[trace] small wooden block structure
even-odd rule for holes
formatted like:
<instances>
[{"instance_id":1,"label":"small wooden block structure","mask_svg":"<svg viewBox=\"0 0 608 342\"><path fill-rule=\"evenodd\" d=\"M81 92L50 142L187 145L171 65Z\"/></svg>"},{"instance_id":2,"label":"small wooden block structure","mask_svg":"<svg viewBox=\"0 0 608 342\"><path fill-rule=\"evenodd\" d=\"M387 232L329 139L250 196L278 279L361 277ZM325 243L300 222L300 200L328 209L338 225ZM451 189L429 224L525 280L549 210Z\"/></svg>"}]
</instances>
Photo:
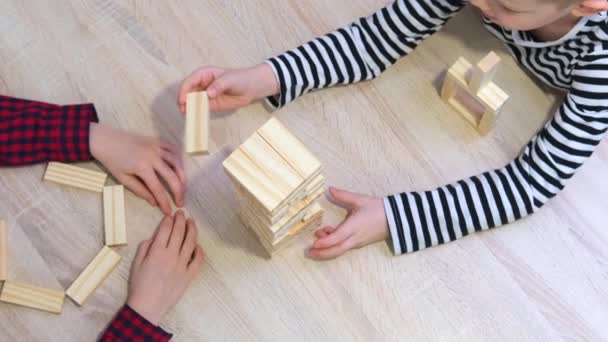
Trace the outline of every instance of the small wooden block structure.
<instances>
[{"instance_id":1,"label":"small wooden block structure","mask_svg":"<svg viewBox=\"0 0 608 342\"><path fill-rule=\"evenodd\" d=\"M203 91L204 92L192 92L187 95L186 112L185 143L185 149L187 154L194 154L207 153L209 145L209 105L207 93Z\"/></svg>"},{"instance_id":2,"label":"small wooden block structure","mask_svg":"<svg viewBox=\"0 0 608 342\"><path fill-rule=\"evenodd\" d=\"M101 193L105 184L107 178L107 174L101 172L89 170L71 165L57 162L50 162L48 165L44 176L44 180L75 187L95 192Z\"/></svg>"},{"instance_id":3,"label":"small wooden block structure","mask_svg":"<svg viewBox=\"0 0 608 342\"><path fill-rule=\"evenodd\" d=\"M121 256L107 246L104 246L102 250L97 255L82 272L67 290L66 294L71 298L79 305L82 305L92 293L96 290L115 267L121 259Z\"/></svg>"},{"instance_id":4,"label":"small wooden block structure","mask_svg":"<svg viewBox=\"0 0 608 342\"><path fill-rule=\"evenodd\" d=\"M476 66L472 66L467 60L461 57L447 72L441 91L441 95L442 99L450 104L458 111L472 124L477 128L480 133L485 135L494 127L497 117L509 96L492 81L497 67L500 61L500 57L491 51L487 56L482 59ZM461 98L463 94L470 98ZM468 104L462 102L474 102ZM475 109L472 107L480 107Z\"/></svg>"},{"instance_id":5,"label":"small wooden block structure","mask_svg":"<svg viewBox=\"0 0 608 342\"><path fill-rule=\"evenodd\" d=\"M11 281L5 281L0 296L0 301L23 306L35 309L58 314L62 312L65 294L61 291L52 290Z\"/></svg>"},{"instance_id":6,"label":"small wooden block structure","mask_svg":"<svg viewBox=\"0 0 608 342\"><path fill-rule=\"evenodd\" d=\"M8 231L6 223L0 219L0 281L6 280L8 276Z\"/></svg>"},{"instance_id":7,"label":"small wooden block structure","mask_svg":"<svg viewBox=\"0 0 608 342\"><path fill-rule=\"evenodd\" d=\"M103 190L104 214L105 238L105 244L108 246L115 246L127 244L125 211L124 194L124 188L121 184L114 186L106 186Z\"/></svg>"},{"instance_id":8,"label":"small wooden block structure","mask_svg":"<svg viewBox=\"0 0 608 342\"><path fill-rule=\"evenodd\" d=\"M244 224L253 230L266 250L271 254L286 246L300 233L316 227L321 223L323 211L317 200L324 193L324 178L321 173L321 164L315 156L276 119L272 118L249 138L224 161L223 167L232 180L238 196L240 207L240 217Z\"/></svg>"}]
</instances>

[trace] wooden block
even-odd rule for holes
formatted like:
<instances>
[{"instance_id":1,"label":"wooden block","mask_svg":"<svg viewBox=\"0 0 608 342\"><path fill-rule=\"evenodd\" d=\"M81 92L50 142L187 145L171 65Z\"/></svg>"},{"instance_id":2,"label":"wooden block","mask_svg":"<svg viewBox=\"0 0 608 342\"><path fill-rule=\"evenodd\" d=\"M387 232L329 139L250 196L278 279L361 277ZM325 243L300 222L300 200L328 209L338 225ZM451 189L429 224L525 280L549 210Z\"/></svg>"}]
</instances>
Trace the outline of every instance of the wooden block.
<instances>
[{"instance_id":1,"label":"wooden block","mask_svg":"<svg viewBox=\"0 0 608 342\"><path fill-rule=\"evenodd\" d=\"M293 223L281 238L273 241L270 241L262 235L258 234L258 229L254 226L250 216L245 212L240 212L239 215L244 224L255 232L258 239L270 256L275 253L285 248L297 238L297 236L309 230L319 226L322 222L323 209L318 203L314 203L310 210L307 221L302 221L301 219Z\"/></svg>"},{"instance_id":2,"label":"wooden block","mask_svg":"<svg viewBox=\"0 0 608 342\"><path fill-rule=\"evenodd\" d=\"M495 54L490 52L478 65L474 67L464 58L459 58L455 64L449 68L441 90L441 95L442 99L450 104L482 134L487 134L494 125L501 110L509 96L495 84L491 80L495 72L497 64L501 59ZM458 96L463 95L469 97L463 99ZM474 109L475 105L482 108L479 110ZM473 102L468 105L463 102Z\"/></svg>"},{"instance_id":3,"label":"wooden block","mask_svg":"<svg viewBox=\"0 0 608 342\"><path fill-rule=\"evenodd\" d=\"M6 223L2 220L0 220L0 281L6 280L8 276L8 229Z\"/></svg>"},{"instance_id":4,"label":"wooden block","mask_svg":"<svg viewBox=\"0 0 608 342\"><path fill-rule=\"evenodd\" d=\"M281 239L292 225L307 216L307 212L314 206L315 202L324 192L323 184L314 191L310 193L302 200L287 208L286 213L276 220L269 218L261 213L255 205L255 201L242 191L245 191L237 185L236 189L239 194L240 211L242 220L247 221L247 226L255 230L257 235L271 243L275 243Z\"/></svg>"},{"instance_id":5,"label":"wooden block","mask_svg":"<svg viewBox=\"0 0 608 342\"><path fill-rule=\"evenodd\" d=\"M5 281L0 296L0 301L49 312L58 314L62 312L65 294L61 291L52 290L11 281Z\"/></svg>"},{"instance_id":6,"label":"wooden block","mask_svg":"<svg viewBox=\"0 0 608 342\"><path fill-rule=\"evenodd\" d=\"M210 131L209 133L209 102L206 92L192 92L187 95L186 114L185 143L186 153L191 154L199 154L208 152Z\"/></svg>"},{"instance_id":7,"label":"wooden block","mask_svg":"<svg viewBox=\"0 0 608 342\"><path fill-rule=\"evenodd\" d=\"M242 206L246 206L251 209L251 212L256 214L256 215L264 225L269 226L274 225L286 216L293 216L294 207L301 207L301 202L307 202L307 204L311 202L313 196L316 199L318 192L323 193L324 189L324 177L320 174L302 188L302 196L296 197L292 196L292 199L276 209L274 213L270 213L261 206L255 197L250 194L244 187L237 183L233 184L237 192L239 201Z\"/></svg>"},{"instance_id":8,"label":"wooden block","mask_svg":"<svg viewBox=\"0 0 608 342\"><path fill-rule=\"evenodd\" d=\"M288 194L292 193L303 184L304 178L297 173L285 159L278 153L258 134L254 133L251 137L244 142L239 148L257 165L259 169L267 175L269 179L273 180L275 186L281 188L281 192Z\"/></svg>"},{"instance_id":9,"label":"wooden block","mask_svg":"<svg viewBox=\"0 0 608 342\"><path fill-rule=\"evenodd\" d=\"M254 198L258 200L266 212L271 213L283 201L290 195L282 189L275 186L275 182L266 175L241 149L236 149L223 163L224 169L231 177L231 179L246 189Z\"/></svg>"},{"instance_id":10,"label":"wooden block","mask_svg":"<svg viewBox=\"0 0 608 342\"><path fill-rule=\"evenodd\" d=\"M67 164L56 162L49 162L46 172L44 176L44 180L75 187L82 189L101 193L106 182L107 174L82 168Z\"/></svg>"},{"instance_id":11,"label":"wooden block","mask_svg":"<svg viewBox=\"0 0 608 342\"><path fill-rule=\"evenodd\" d=\"M103 190L104 214L105 238L105 244L108 246L127 245L125 210L124 195L124 188L121 184L115 186L106 186Z\"/></svg>"},{"instance_id":12,"label":"wooden block","mask_svg":"<svg viewBox=\"0 0 608 342\"><path fill-rule=\"evenodd\" d=\"M452 100L455 96L459 90L466 90L468 86L467 77L470 77L472 66L467 60L462 57L460 57L447 71L442 87L441 93L441 97L444 101L448 102Z\"/></svg>"},{"instance_id":13,"label":"wooden block","mask_svg":"<svg viewBox=\"0 0 608 342\"><path fill-rule=\"evenodd\" d=\"M120 255L119 255L107 246L104 246L94 259L89 264L75 280L66 292L67 295L75 301L78 305L82 305L92 293L96 290L115 267L121 259Z\"/></svg>"},{"instance_id":14,"label":"wooden block","mask_svg":"<svg viewBox=\"0 0 608 342\"><path fill-rule=\"evenodd\" d=\"M272 118L258 130L258 134L272 146L304 179L310 179L321 167L321 162L305 147L303 143L294 136L275 118Z\"/></svg>"},{"instance_id":15,"label":"wooden block","mask_svg":"<svg viewBox=\"0 0 608 342\"><path fill-rule=\"evenodd\" d=\"M483 58L478 64L473 67L470 77L469 84L469 89L473 94L477 94L480 90L488 85L493 79L496 73L497 67L501 60L499 56L493 52L491 52Z\"/></svg>"},{"instance_id":16,"label":"wooden block","mask_svg":"<svg viewBox=\"0 0 608 342\"><path fill-rule=\"evenodd\" d=\"M296 223L290 228L288 232L279 242L274 244L273 248L271 253L275 253L285 248L291 244L296 238L306 232L318 227L322 224L323 210L321 206L316 202L311 209L308 216L308 220Z\"/></svg>"}]
</instances>

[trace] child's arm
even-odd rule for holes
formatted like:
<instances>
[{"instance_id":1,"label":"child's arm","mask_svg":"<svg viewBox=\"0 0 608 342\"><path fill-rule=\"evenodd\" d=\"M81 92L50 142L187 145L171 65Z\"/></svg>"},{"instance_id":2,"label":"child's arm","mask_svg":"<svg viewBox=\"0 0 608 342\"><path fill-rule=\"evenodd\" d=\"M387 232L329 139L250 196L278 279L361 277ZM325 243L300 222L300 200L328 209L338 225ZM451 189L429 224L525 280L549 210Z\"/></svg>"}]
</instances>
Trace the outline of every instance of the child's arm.
<instances>
[{"instance_id":1,"label":"child's arm","mask_svg":"<svg viewBox=\"0 0 608 342\"><path fill-rule=\"evenodd\" d=\"M361 18L348 26L313 40L299 47L266 61L272 68L280 86L279 94L268 99L276 109L313 90L339 85L352 84L360 81L374 79L400 58L412 52L420 42L441 29L450 18L465 6L465 2L460 0L398 0L366 18Z\"/></svg>"},{"instance_id":2,"label":"child's arm","mask_svg":"<svg viewBox=\"0 0 608 342\"><path fill-rule=\"evenodd\" d=\"M126 303L101 335L100 341L168 341L173 336L157 326L167 312L176 304L200 270L203 263L203 251L197 243L197 226L191 219L186 220L182 212L178 211L174 217L165 217L160 224L156 232L151 238L140 243L131 270L128 299Z\"/></svg>"},{"instance_id":3,"label":"child's arm","mask_svg":"<svg viewBox=\"0 0 608 342\"><path fill-rule=\"evenodd\" d=\"M185 112L186 96L188 92L194 91L207 90L210 100L210 110L215 111L224 111L240 108L255 100L267 97L270 104L277 108L312 90L325 88L340 84L350 84L376 77L403 56L407 55L423 40L440 29L445 23L468 2L463 0L397 0L370 16L359 20L343 28L316 39L254 67L232 70L219 67L205 66L196 70L183 81L178 97L178 102L181 112Z\"/></svg>"},{"instance_id":4,"label":"child's arm","mask_svg":"<svg viewBox=\"0 0 608 342\"><path fill-rule=\"evenodd\" d=\"M88 160L93 159L89 147L89 130L91 122L98 122L97 112L92 104L88 104L61 106L47 103L14 98L0 95L0 166L13 166L29 164L52 160L66 162Z\"/></svg>"},{"instance_id":5,"label":"child's arm","mask_svg":"<svg viewBox=\"0 0 608 342\"><path fill-rule=\"evenodd\" d=\"M337 227L325 227L317 232L317 238L310 252L311 257L330 258L338 256L346 251L390 236L390 243L395 254L417 251L432 246L455 240L470 233L500 226L533 214L564 188L566 182L591 155L604 136L608 126L608 52L600 52L587 56L572 73L572 86L563 103L549 123L529 142L520 156L503 168L472 177L427 192L407 192L389 196L383 199L333 190L331 192L333 199L350 210L351 214ZM381 210L387 215L380 215Z\"/></svg>"},{"instance_id":6,"label":"child's arm","mask_svg":"<svg viewBox=\"0 0 608 342\"><path fill-rule=\"evenodd\" d=\"M145 199L153 205L159 205L165 214L171 214L171 205L159 179L159 175L167 182L176 200L177 206L182 206L186 180L180 155L175 147L154 139L132 135L97 123L97 113L93 104L83 104L62 106L46 103L14 98L0 95L0 166L17 166L49 161L73 162L97 159L123 184L139 196Z\"/></svg>"}]
</instances>

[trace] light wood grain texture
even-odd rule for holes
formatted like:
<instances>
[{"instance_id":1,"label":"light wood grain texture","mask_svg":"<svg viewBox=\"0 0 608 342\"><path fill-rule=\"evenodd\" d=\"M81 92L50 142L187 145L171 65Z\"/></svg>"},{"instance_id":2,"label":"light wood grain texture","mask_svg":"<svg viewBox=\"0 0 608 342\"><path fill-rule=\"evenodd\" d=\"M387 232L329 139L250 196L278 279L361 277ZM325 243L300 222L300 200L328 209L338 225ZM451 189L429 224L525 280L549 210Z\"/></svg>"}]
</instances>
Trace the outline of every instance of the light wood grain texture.
<instances>
[{"instance_id":1,"label":"light wood grain texture","mask_svg":"<svg viewBox=\"0 0 608 342\"><path fill-rule=\"evenodd\" d=\"M260 103L233 112L214 115L210 122L212 155L184 160L189 183L184 204L199 227L199 241L205 252L205 265L174 309L160 322L163 328L175 334L175 342L214 341L362 341L442 341L604 341L608 335L608 239L606 203L608 196L608 147L603 141L588 162L570 179L564 191L529 218L487 232L474 234L451 244L394 258L384 242L373 244L327 262L315 262L304 256L313 238L303 236L269 259L256 236L238 217L239 202L230 180L220 163L272 116ZM64 104L94 102L102 123L140 134L158 136L178 146L183 140L185 126L176 104L179 83L200 65L249 66L368 14L389 2L385 0L240 0L128 1L98 0L30 1L0 0L0 92L4 94ZM469 8L454 16L444 28L373 81L310 93L273 114L322 164L326 184L377 196L413 190L427 190L502 166L512 160L545 123L562 96L533 81L506 52L493 35L481 27L479 14ZM103 245L103 215L101 197L40 182L45 165L0 169L0 214L10 225L11 276L30 283L65 289ZM82 308L67 302L59 317L11 305L0 304L0 339L10 341L94 341L126 300L130 267L139 242L150 237L164 215L126 190L130 243L119 251L124 259ZM438 96L443 72L461 56L476 62L493 49L502 59L494 80L512 98L506 103L495 128L483 137ZM322 198L323 224L336 225L346 212Z\"/></svg>"},{"instance_id":2,"label":"light wood grain texture","mask_svg":"<svg viewBox=\"0 0 608 342\"><path fill-rule=\"evenodd\" d=\"M57 162L49 162L44 176L44 180L60 184L100 193L102 192L107 178L107 174L100 172L89 170L75 166Z\"/></svg>"},{"instance_id":3,"label":"light wood grain texture","mask_svg":"<svg viewBox=\"0 0 608 342\"><path fill-rule=\"evenodd\" d=\"M5 281L0 294L0 302L3 302L23 306L34 309L58 314L62 312L65 295L63 291L57 291L12 281Z\"/></svg>"},{"instance_id":4,"label":"light wood grain texture","mask_svg":"<svg viewBox=\"0 0 608 342\"><path fill-rule=\"evenodd\" d=\"M304 179L309 179L315 175L321 168L321 163L306 147L275 118L271 118L268 122L263 125L258 131L259 135L269 143Z\"/></svg>"},{"instance_id":5,"label":"light wood grain texture","mask_svg":"<svg viewBox=\"0 0 608 342\"><path fill-rule=\"evenodd\" d=\"M441 96L443 100L447 102L475 127L483 135L487 134L495 125L498 116L509 96L504 91L491 81L496 71L500 58L492 51L474 67L464 58L459 58L454 65L448 69L441 91Z\"/></svg>"},{"instance_id":6,"label":"light wood grain texture","mask_svg":"<svg viewBox=\"0 0 608 342\"><path fill-rule=\"evenodd\" d=\"M8 275L8 228L5 222L0 218L0 281L7 279Z\"/></svg>"},{"instance_id":7,"label":"light wood grain texture","mask_svg":"<svg viewBox=\"0 0 608 342\"><path fill-rule=\"evenodd\" d=\"M206 92L194 92L187 94L186 111L186 119L185 140L186 152L189 154L199 154L208 152L209 144L209 101Z\"/></svg>"},{"instance_id":8,"label":"light wood grain texture","mask_svg":"<svg viewBox=\"0 0 608 342\"><path fill-rule=\"evenodd\" d=\"M268 213L272 213L287 197L290 194L283 189L276 187L273 180L266 174L240 149L236 149L223 163L224 168L233 181L239 184L249 192L254 198L258 200L264 210Z\"/></svg>"},{"instance_id":9,"label":"light wood grain texture","mask_svg":"<svg viewBox=\"0 0 608 342\"><path fill-rule=\"evenodd\" d=\"M469 89L473 94L477 94L480 90L486 87L494 79L499 64L501 60L499 56L493 51L487 55L473 67L470 77L469 84Z\"/></svg>"},{"instance_id":10,"label":"light wood grain texture","mask_svg":"<svg viewBox=\"0 0 608 342\"><path fill-rule=\"evenodd\" d=\"M121 256L107 246L104 246L100 252L97 255L86 267L67 290L66 294L79 305L83 305L87 299L103 282L116 266L121 259Z\"/></svg>"},{"instance_id":11,"label":"light wood grain texture","mask_svg":"<svg viewBox=\"0 0 608 342\"><path fill-rule=\"evenodd\" d=\"M267 143L259 134L255 133L239 147L264 174L273 181L275 187L280 187L280 191L284 193L291 194L304 183L304 178L297 173L285 159L274 150L272 146Z\"/></svg>"},{"instance_id":12,"label":"light wood grain texture","mask_svg":"<svg viewBox=\"0 0 608 342\"><path fill-rule=\"evenodd\" d=\"M258 234L258 238L261 243L269 254L272 255L287 247L297 239L298 235L302 234L309 230L316 228L321 224L323 213L322 207L317 203L313 203L309 209L299 214L290 222L288 224L285 231L273 241L267 239L261 232L267 228L257 224L255 215L245 210L240 212L241 218L243 222Z\"/></svg>"},{"instance_id":13,"label":"light wood grain texture","mask_svg":"<svg viewBox=\"0 0 608 342\"><path fill-rule=\"evenodd\" d=\"M317 158L275 118L271 118L268 122L263 125L222 163L226 171L236 183L240 185L255 199L259 201L268 217L279 219L289 206L307 196L306 187L315 180L321 171L321 165Z\"/></svg>"},{"instance_id":14,"label":"light wood grain texture","mask_svg":"<svg viewBox=\"0 0 608 342\"><path fill-rule=\"evenodd\" d=\"M127 245L127 232L125 212L124 193L124 186L120 185L114 186L106 186L103 190L104 214L105 245L109 246Z\"/></svg>"}]
</instances>

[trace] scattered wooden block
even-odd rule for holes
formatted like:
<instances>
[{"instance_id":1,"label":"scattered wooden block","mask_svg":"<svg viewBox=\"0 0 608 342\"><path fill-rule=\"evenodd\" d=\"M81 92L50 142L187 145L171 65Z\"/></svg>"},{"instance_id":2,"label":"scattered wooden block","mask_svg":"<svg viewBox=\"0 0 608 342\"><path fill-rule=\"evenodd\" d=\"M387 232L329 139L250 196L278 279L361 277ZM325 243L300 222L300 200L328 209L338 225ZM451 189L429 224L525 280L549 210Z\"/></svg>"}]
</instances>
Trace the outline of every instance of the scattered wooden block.
<instances>
[{"instance_id":1,"label":"scattered wooden block","mask_svg":"<svg viewBox=\"0 0 608 342\"><path fill-rule=\"evenodd\" d=\"M492 51L475 66L472 66L467 60L461 57L447 72L441 91L441 95L442 99L450 104L483 134L487 134L492 129L495 124L497 117L509 96L492 81L501 58ZM462 98L463 95L469 98ZM463 102L470 102L468 105ZM473 107L480 107L476 109Z\"/></svg>"},{"instance_id":2,"label":"scattered wooden block","mask_svg":"<svg viewBox=\"0 0 608 342\"><path fill-rule=\"evenodd\" d=\"M106 186L103 190L104 214L105 238L105 244L108 246L114 246L127 244L124 193L124 188L121 184L115 186Z\"/></svg>"},{"instance_id":3,"label":"scattered wooden block","mask_svg":"<svg viewBox=\"0 0 608 342\"><path fill-rule=\"evenodd\" d=\"M62 312L65 294L61 291L52 290L11 281L5 281L0 296L0 301L49 312L58 314Z\"/></svg>"},{"instance_id":4,"label":"scattered wooden block","mask_svg":"<svg viewBox=\"0 0 608 342\"><path fill-rule=\"evenodd\" d=\"M107 178L107 174L101 172L89 170L71 165L57 162L50 162L47 167L44 177L44 180L53 182L95 192L102 192Z\"/></svg>"},{"instance_id":5,"label":"scattered wooden block","mask_svg":"<svg viewBox=\"0 0 608 342\"><path fill-rule=\"evenodd\" d=\"M8 276L8 231L6 223L2 220L0 220L0 281L6 280Z\"/></svg>"},{"instance_id":6,"label":"scattered wooden block","mask_svg":"<svg viewBox=\"0 0 608 342\"><path fill-rule=\"evenodd\" d=\"M100 285L115 267L121 259L120 255L119 255L106 245L97 255L82 272L72 284L66 292L67 295L75 301L78 305L82 305L87 299Z\"/></svg>"},{"instance_id":7,"label":"scattered wooden block","mask_svg":"<svg viewBox=\"0 0 608 342\"><path fill-rule=\"evenodd\" d=\"M185 145L187 154L194 154L207 153L208 151L209 135L209 104L207 94L206 92L192 92L187 95L186 112Z\"/></svg>"}]
</instances>

